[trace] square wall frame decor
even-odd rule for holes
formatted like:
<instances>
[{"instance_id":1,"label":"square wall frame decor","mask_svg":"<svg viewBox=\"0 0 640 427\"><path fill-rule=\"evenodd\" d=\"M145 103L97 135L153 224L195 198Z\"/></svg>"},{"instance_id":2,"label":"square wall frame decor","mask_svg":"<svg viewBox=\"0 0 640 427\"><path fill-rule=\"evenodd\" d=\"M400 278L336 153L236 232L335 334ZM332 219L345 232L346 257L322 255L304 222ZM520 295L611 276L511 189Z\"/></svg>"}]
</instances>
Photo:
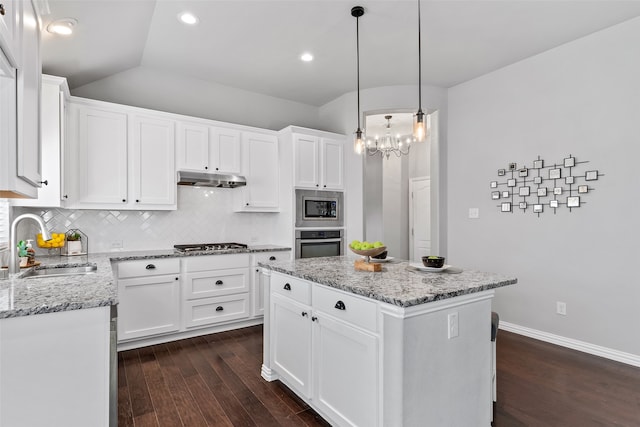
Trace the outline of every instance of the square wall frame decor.
<instances>
[{"instance_id":1,"label":"square wall frame decor","mask_svg":"<svg viewBox=\"0 0 640 427\"><path fill-rule=\"evenodd\" d=\"M540 216L547 212L556 213L583 207L587 204L584 198L591 197L594 190L592 183L605 175L596 169L585 170L584 165L590 163L570 154L556 161L547 161L539 156L530 162L507 162L507 168L497 169L497 174L502 180L490 181L491 195L492 200L504 200L497 205L501 212L513 213L516 206L520 212L532 212ZM545 211L545 204L551 209Z\"/></svg>"}]
</instances>

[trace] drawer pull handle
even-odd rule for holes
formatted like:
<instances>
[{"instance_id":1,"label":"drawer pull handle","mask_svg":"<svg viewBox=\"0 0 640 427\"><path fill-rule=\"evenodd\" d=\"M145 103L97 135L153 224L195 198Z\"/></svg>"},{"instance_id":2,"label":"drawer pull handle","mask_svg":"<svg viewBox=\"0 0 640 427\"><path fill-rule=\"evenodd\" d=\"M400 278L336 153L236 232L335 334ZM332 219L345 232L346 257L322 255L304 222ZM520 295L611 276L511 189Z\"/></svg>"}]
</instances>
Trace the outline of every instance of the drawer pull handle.
<instances>
[{"instance_id":1,"label":"drawer pull handle","mask_svg":"<svg viewBox=\"0 0 640 427\"><path fill-rule=\"evenodd\" d=\"M217 280L215 283L215 285L223 285L223 281L221 280Z\"/></svg>"},{"instance_id":2,"label":"drawer pull handle","mask_svg":"<svg viewBox=\"0 0 640 427\"><path fill-rule=\"evenodd\" d=\"M318 318L314 316L310 319L314 322L318 320Z\"/></svg>"},{"instance_id":3,"label":"drawer pull handle","mask_svg":"<svg viewBox=\"0 0 640 427\"><path fill-rule=\"evenodd\" d=\"M343 301L340 300L335 304L335 308L339 310L346 310L346 307Z\"/></svg>"},{"instance_id":4,"label":"drawer pull handle","mask_svg":"<svg viewBox=\"0 0 640 427\"><path fill-rule=\"evenodd\" d=\"M271 261L275 261L276 259L276 257L274 256L270 256L269 259Z\"/></svg>"},{"instance_id":5,"label":"drawer pull handle","mask_svg":"<svg viewBox=\"0 0 640 427\"><path fill-rule=\"evenodd\" d=\"M157 267L153 264L149 264L144 267L148 270L151 270L156 268Z\"/></svg>"},{"instance_id":6,"label":"drawer pull handle","mask_svg":"<svg viewBox=\"0 0 640 427\"><path fill-rule=\"evenodd\" d=\"M291 291L291 287L289 283L287 283L285 284L283 289L289 291Z\"/></svg>"},{"instance_id":7,"label":"drawer pull handle","mask_svg":"<svg viewBox=\"0 0 640 427\"><path fill-rule=\"evenodd\" d=\"M308 313L305 311L304 310L301 314L303 317L308 316Z\"/></svg>"},{"instance_id":8,"label":"drawer pull handle","mask_svg":"<svg viewBox=\"0 0 640 427\"><path fill-rule=\"evenodd\" d=\"M216 306L216 311L218 312L223 311L224 308L222 306L218 306L217 308Z\"/></svg>"}]
</instances>

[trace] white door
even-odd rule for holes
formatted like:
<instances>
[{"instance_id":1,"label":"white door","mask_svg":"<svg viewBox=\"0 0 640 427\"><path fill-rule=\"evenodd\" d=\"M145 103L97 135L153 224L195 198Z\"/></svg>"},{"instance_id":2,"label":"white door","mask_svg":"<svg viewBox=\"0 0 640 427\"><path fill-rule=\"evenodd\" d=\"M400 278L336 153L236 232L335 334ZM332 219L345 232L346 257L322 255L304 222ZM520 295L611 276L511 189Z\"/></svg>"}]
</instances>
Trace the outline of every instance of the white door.
<instances>
[{"instance_id":1,"label":"white door","mask_svg":"<svg viewBox=\"0 0 640 427\"><path fill-rule=\"evenodd\" d=\"M421 262L421 256L430 255L432 247L431 230L431 179L426 177L411 179L409 184L410 198L409 202L410 224L410 257L412 261Z\"/></svg>"},{"instance_id":2,"label":"white door","mask_svg":"<svg viewBox=\"0 0 640 427\"><path fill-rule=\"evenodd\" d=\"M124 205L127 201L127 186L128 182L127 169L127 114L91 108L80 108L79 113L79 129L77 141L79 145L77 165L68 165L68 167L79 169L79 203L120 204Z\"/></svg>"},{"instance_id":3,"label":"white door","mask_svg":"<svg viewBox=\"0 0 640 427\"><path fill-rule=\"evenodd\" d=\"M311 390L311 329L312 323L310 318L312 314L309 307L272 293L271 298L271 319L270 333L272 364L275 370L287 383L291 387L298 391L303 397L309 397Z\"/></svg>"},{"instance_id":4,"label":"white door","mask_svg":"<svg viewBox=\"0 0 640 427\"><path fill-rule=\"evenodd\" d=\"M175 204L176 193L175 168L175 137L174 122L169 120L137 116L133 118L132 129L132 169L131 174L133 181L134 202L136 206L147 205L170 205Z\"/></svg>"},{"instance_id":5,"label":"white door","mask_svg":"<svg viewBox=\"0 0 640 427\"><path fill-rule=\"evenodd\" d=\"M362 426L373 427L378 425L378 349L376 337L343 322L337 321L321 313L315 312L314 322L313 371L314 399L319 408L342 426Z\"/></svg>"},{"instance_id":6,"label":"white door","mask_svg":"<svg viewBox=\"0 0 640 427\"><path fill-rule=\"evenodd\" d=\"M321 175L322 173L321 184L323 190L341 190L344 188L343 175L343 145L342 141L322 138L320 148Z\"/></svg>"}]
</instances>

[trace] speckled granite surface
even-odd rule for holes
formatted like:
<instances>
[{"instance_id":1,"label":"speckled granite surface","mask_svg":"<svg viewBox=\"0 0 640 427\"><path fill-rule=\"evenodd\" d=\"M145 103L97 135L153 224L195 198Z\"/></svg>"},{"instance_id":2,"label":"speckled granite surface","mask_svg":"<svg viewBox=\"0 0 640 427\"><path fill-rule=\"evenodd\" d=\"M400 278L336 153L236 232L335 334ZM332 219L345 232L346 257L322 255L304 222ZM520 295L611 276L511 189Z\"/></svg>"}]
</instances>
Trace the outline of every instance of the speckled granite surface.
<instances>
[{"instance_id":1,"label":"speckled granite surface","mask_svg":"<svg viewBox=\"0 0 640 427\"><path fill-rule=\"evenodd\" d=\"M73 266L86 263L98 266L96 272L92 274L45 278L25 279L20 277L29 269L22 269L21 274L12 278L0 281L0 318L7 318L80 309L84 309L117 304L117 291L113 278L111 266L108 256L94 255L74 257L41 257L37 259L41 264L40 268L50 265L63 266Z\"/></svg>"},{"instance_id":2,"label":"speckled granite surface","mask_svg":"<svg viewBox=\"0 0 640 427\"><path fill-rule=\"evenodd\" d=\"M264 262L259 263L260 266L279 272L402 307L408 307L509 285L517 283L517 278L499 274L459 269L453 270L456 274L444 272L423 272L412 269L407 261L396 261L384 263L382 272L364 272L354 270L354 257L327 257L298 259L292 261Z\"/></svg>"},{"instance_id":3,"label":"speckled granite surface","mask_svg":"<svg viewBox=\"0 0 640 427\"><path fill-rule=\"evenodd\" d=\"M177 253L173 249L165 250L137 251L91 254L87 256L63 257L38 257L37 261L41 262L40 268L50 265L63 266L70 266L89 263L97 266L96 274L64 276L47 278L24 279L20 277L29 269L22 269L21 274L9 279L0 280L0 319L14 317L106 306L117 304L117 290L112 272L111 262L134 260L241 253L248 253L292 250L292 248L272 245L256 245L243 250L233 250L217 252L214 254L203 252Z\"/></svg>"}]
</instances>

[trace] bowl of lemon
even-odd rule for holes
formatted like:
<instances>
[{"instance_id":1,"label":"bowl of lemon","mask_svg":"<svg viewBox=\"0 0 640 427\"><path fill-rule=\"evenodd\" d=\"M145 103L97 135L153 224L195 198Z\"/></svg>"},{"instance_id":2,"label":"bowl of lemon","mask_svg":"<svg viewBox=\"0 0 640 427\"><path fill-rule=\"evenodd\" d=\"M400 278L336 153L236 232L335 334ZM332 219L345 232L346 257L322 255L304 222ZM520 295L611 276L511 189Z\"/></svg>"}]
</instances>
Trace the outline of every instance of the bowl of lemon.
<instances>
[{"instance_id":1,"label":"bowl of lemon","mask_svg":"<svg viewBox=\"0 0 640 427\"><path fill-rule=\"evenodd\" d=\"M349 245L349 249L353 252L359 255L367 257L374 257L381 254L387 250L386 246L382 242L378 241L371 243L366 241L362 242L355 240Z\"/></svg>"},{"instance_id":2,"label":"bowl of lemon","mask_svg":"<svg viewBox=\"0 0 640 427\"><path fill-rule=\"evenodd\" d=\"M65 233L51 233L52 240L47 241L43 240L42 234L38 233L36 237L37 246L41 248L53 249L58 248L62 248L65 243Z\"/></svg>"}]
</instances>

